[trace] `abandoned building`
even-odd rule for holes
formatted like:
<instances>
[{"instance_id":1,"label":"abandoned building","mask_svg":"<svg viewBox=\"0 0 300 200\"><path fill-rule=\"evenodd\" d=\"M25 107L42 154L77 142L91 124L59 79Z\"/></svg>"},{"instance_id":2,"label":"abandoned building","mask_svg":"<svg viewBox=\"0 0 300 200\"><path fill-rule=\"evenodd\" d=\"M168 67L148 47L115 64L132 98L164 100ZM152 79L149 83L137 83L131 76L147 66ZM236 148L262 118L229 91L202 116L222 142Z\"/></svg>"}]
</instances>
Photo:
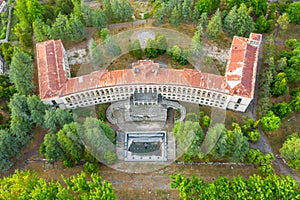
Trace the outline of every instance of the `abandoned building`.
<instances>
[{"instance_id":1,"label":"abandoned building","mask_svg":"<svg viewBox=\"0 0 300 200\"><path fill-rule=\"evenodd\" d=\"M156 105L160 98L167 100L192 103L245 112L254 96L257 66L262 38L261 34L251 33L249 38L239 37L235 36L232 43L229 58L224 76L200 72L195 69L185 69L179 70L168 68L161 68L159 64L149 60L140 60L132 64L132 69L114 70L115 71L102 70L96 71L86 75L71 78L69 65L65 50L60 40L53 40L37 43L36 47L38 68L40 97L44 103L63 108L71 108L84 107L103 103L116 102L123 100L131 99L135 105Z\"/></svg>"}]
</instances>

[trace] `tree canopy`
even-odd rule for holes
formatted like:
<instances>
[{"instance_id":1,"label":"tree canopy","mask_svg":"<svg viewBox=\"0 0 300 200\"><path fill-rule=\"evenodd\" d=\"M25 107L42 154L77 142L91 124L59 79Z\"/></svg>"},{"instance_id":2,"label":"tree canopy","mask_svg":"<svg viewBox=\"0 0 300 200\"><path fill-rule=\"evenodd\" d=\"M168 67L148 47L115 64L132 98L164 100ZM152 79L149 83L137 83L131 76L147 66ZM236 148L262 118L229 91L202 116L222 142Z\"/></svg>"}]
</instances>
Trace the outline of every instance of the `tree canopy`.
<instances>
[{"instance_id":1,"label":"tree canopy","mask_svg":"<svg viewBox=\"0 0 300 200\"><path fill-rule=\"evenodd\" d=\"M91 174L89 178L84 172L67 178L62 177L63 183L59 181L49 180L42 178L38 178L37 173L32 173L29 171L16 171L13 175L0 179L0 188L5 188L0 191L0 199L43 199L47 200L54 199L90 199L109 200L113 200L117 198L112 187L111 183L104 180L97 174Z\"/></svg>"}]
</instances>

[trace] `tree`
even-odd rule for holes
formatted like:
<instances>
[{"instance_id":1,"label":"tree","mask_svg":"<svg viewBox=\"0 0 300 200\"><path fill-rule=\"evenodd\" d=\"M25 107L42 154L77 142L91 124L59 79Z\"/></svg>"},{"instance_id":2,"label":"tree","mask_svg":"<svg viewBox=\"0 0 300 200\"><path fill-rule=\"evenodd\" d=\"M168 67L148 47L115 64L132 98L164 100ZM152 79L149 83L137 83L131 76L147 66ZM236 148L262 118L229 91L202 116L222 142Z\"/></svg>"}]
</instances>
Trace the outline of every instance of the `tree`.
<instances>
[{"instance_id":1,"label":"tree","mask_svg":"<svg viewBox=\"0 0 300 200\"><path fill-rule=\"evenodd\" d=\"M107 20L109 21L111 20L113 11L112 10L111 1L109 0L104 0L104 13Z\"/></svg>"},{"instance_id":2,"label":"tree","mask_svg":"<svg viewBox=\"0 0 300 200\"><path fill-rule=\"evenodd\" d=\"M269 131L273 131L278 129L280 126L281 121L279 117L275 116L273 112L272 111L268 111L266 115L261 118L260 121L262 125L262 129Z\"/></svg>"},{"instance_id":3,"label":"tree","mask_svg":"<svg viewBox=\"0 0 300 200\"><path fill-rule=\"evenodd\" d=\"M135 58L140 59L142 58L142 54L143 54L140 43L138 39L134 39L132 43L129 43L127 48L130 54L135 57Z\"/></svg>"},{"instance_id":4,"label":"tree","mask_svg":"<svg viewBox=\"0 0 300 200\"><path fill-rule=\"evenodd\" d=\"M214 40L221 34L222 30L222 25L221 14L219 10L219 8L214 15L212 17L208 24L207 28L206 32L207 30L207 35L209 39Z\"/></svg>"},{"instance_id":5,"label":"tree","mask_svg":"<svg viewBox=\"0 0 300 200\"><path fill-rule=\"evenodd\" d=\"M167 41L165 35L158 33L156 33L155 36L155 45L158 52L159 55L160 53L160 55L166 52L166 51L168 47Z\"/></svg>"},{"instance_id":6,"label":"tree","mask_svg":"<svg viewBox=\"0 0 300 200\"><path fill-rule=\"evenodd\" d=\"M65 158L65 156L66 156L64 151L61 147L58 141L57 135L53 133L49 133L45 135L43 145L42 143L41 150L42 148L41 153L43 153L47 159L47 160L55 162Z\"/></svg>"},{"instance_id":7,"label":"tree","mask_svg":"<svg viewBox=\"0 0 300 200\"><path fill-rule=\"evenodd\" d=\"M89 178L84 172L75 175L68 178L63 177L63 182L50 180L47 180L43 178L38 178L37 173L32 173L28 170L29 171L20 171L16 170L14 174L4 178L0 179L0 188L8 188L1 191L1 198L6 199L73 199L84 199L115 200L116 198L112 185L108 182L104 180L96 173L91 174Z\"/></svg>"},{"instance_id":8,"label":"tree","mask_svg":"<svg viewBox=\"0 0 300 200\"><path fill-rule=\"evenodd\" d=\"M289 15L290 21L297 24L300 24L300 2L295 2L291 4L290 4L287 10L287 12Z\"/></svg>"},{"instance_id":9,"label":"tree","mask_svg":"<svg viewBox=\"0 0 300 200\"><path fill-rule=\"evenodd\" d=\"M281 149L279 150L281 154L284 158L289 159L289 162L288 162L291 167L296 170L300 168L300 139L299 134L294 133L290 135L289 135L283 144Z\"/></svg>"},{"instance_id":10,"label":"tree","mask_svg":"<svg viewBox=\"0 0 300 200\"><path fill-rule=\"evenodd\" d=\"M104 40L104 47L107 55L111 57L115 57L120 55L122 52L120 48L116 43L114 39L110 36L106 36L108 37Z\"/></svg>"},{"instance_id":11,"label":"tree","mask_svg":"<svg viewBox=\"0 0 300 200\"><path fill-rule=\"evenodd\" d=\"M268 6L268 4L267 0L251 0L251 6L253 9L253 13L257 16L264 15L262 16L266 15L267 10Z\"/></svg>"},{"instance_id":12,"label":"tree","mask_svg":"<svg viewBox=\"0 0 300 200\"><path fill-rule=\"evenodd\" d=\"M184 0L182 7L182 17L184 22L186 23L190 21L191 20L192 12L191 8L192 6L192 1L190 0Z\"/></svg>"},{"instance_id":13,"label":"tree","mask_svg":"<svg viewBox=\"0 0 300 200\"><path fill-rule=\"evenodd\" d=\"M284 13L278 17L277 22L278 29L284 33L287 29L289 24L290 18L289 20L289 15L286 13Z\"/></svg>"},{"instance_id":14,"label":"tree","mask_svg":"<svg viewBox=\"0 0 300 200\"><path fill-rule=\"evenodd\" d=\"M92 63L95 69L97 69L102 68L105 63L105 59L101 49L97 43L92 39L91 39L89 43L89 47L90 57Z\"/></svg>"},{"instance_id":15,"label":"tree","mask_svg":"<svg viewBox=\"0 0 300 200\"><path fill-rule=\"evenodd\" d=\"M272 90L271 90L273 95L275 96L279 96L284 94L288 92L287 78L285 73L283 72L278 73L275 77L275 79L273 85Z\"/></svg>"},{"instance_id":16,"label":"tree","mask_svg":"<svg viewBox=\"0 0 300 200\"><path fill-rule=\"evenodd\" d=\"M76 15L72 14L71 14L69 19L66 22L66 27L67 39L71 41L81 41L85 39L86 37L86 32L84 26L81 21Z\"/></svg>"},{"instance_id":17,"label":"tree","mask_svg":"<svg viewBox=\"0 0 300 200\"><path fill-rule=\"evenodd\" d=\"M225 177L219 177L217 180L207 183L204 182L203 178L193 175L192 179L191 179L180 174L174 174L170 176L171 180L170 187L174 189L178 190L180 197L185 200L190 199L249 199L249 197L256 199L297 199L299 191L297 182L289 176L279 176L275 174L271 173L264 177L255 174L249 177L248 180L245 179L240 176L235 177L231 180Z\"/></svg>"},{"instance_id":18,"label":"tree","mask_svg":"<svg viewBox=\"0 0 300 200\"><path fill-rule=\"evenodd\" d=\"M211 124L211 118L208 116L206 115L202 117L201 120L201 124L204 128L208 128Z\"/></svg>"},{"instance_id":19,"label":"tree","mask_svg":"<svg viewBox=\"0 0 300 200\"><path fill-rule=\"evenodd\" d=\"M154 14L154 18L156 23L160 25L164 23L165 11L165 4L163 3L162 2L161 7L157 8L156 10L155 8Z\"/></svg>"},{"instance_id":20,"label":"tree","mask_svg":"<svg viewBox=\"0 0 300 200\"><path fill-rule=\"evenodd\" d=\"M208 18L207 13L202 13L200 17L198 26L197 29L199 32L199 28L198 27L201 27L202 29L206 27L208 23L208 19L206 18Z\"/></svg>"},{"instance_id":21,"label":"tree","mask_svg":"<svg viewBox=\"0 0 300 200\"><path fill-rule=\"evenodd\" d=\"M179 12L177 7L174 7L174 8L172 12L170 19L169 17L169 22L172 26L177 27L180 23L180 19L181 15L180 17L180 12Z\"/></svg>"},{"instance_id":22,"label":"tree","mask_svg":"<svg viewBox=\"0 0 300 200\"><path fill-rule=\"evenodd\" d=\"M26 95L31 94L34 88L34 85L32 81L33 71L33 67L32 58L27 54L18 48L15 48L14 53L10 67L9 76L10 80L14 83L17 90L20 94L22 94Z\"/></svg>"},{"instance_id":23,"label":"tree","mask_svg":"<svg viewBox=\"0 0 300 200\"><path fill-rule=\"evenodd\" d=\"M263 15L261 15L256 21L255 26L255 30L260 33L262 33L266 32L267 28L268 30L268 25L267 21Z\"/></svg>"},{"instance_id":24,"label":"tree","mask_svg":"<svg viewBox=\"0 0 300 200\"><path fill-rule=\"evenodd\" d=\"M13 158L15 158L19 153L22 147L18 140L7 130L5 129L1 129L0 132L0 161L1 159L0 166L0 172L4 172L8 170L13 164Z\"/></svg>"},{"instance_id":25,"label":"tree","mask_svg":"<svg viewBox=\"0 0 300 200\"><path fill-rule=\"evenodd\" d=\"M190 47L191 57L196 59L203 55L202 38L201 39L202 35L202 30L198 31L198 29L194 34Z\"/></svg>"},{"instance_id":26,"label":"tree","mask_svg":"<svg viewBox=\"0 0 300 200\"><path fill-rule=\"evenodd\" d=\"M247 154L249 147L248 138L244 136L240 129L234 129L232 133L232 138L233 144L231 144L231 148L230 149L231 151L229 157L231 161L238 162L242 161L246 154Z\"/></svg>"},{"instance_id":27,"label":"tree","mask_svg":"<svg viewBox=\"0 0 300 200\"><path fill-rule=\"evenodd\" d=\"M220 130L220 136L216 144L210 153L214 158L221 158L225 156L228 151L227 136L227 131L225 127L226 126L221 126L219 132Z\"/></svg>"},{"instance_id":28,"label":"tree","mask_svg":"<svg viewBox=\"0 0 300 200\"><path fill-rule=\"evenodd\" d=\"M293 94L292 92L291 96L292 96L290 103L290 108L292 108L292 110L300 110L300 92L296 92Z\"/></svg>"},{"instance_id":29,"label":"tree","mask_svg":"<svg viewBox=\"0 0 300 200\"><path fill-rule=\"evenodd\" d=\"M157 50L155 41L151 39L148 39L146 45L144 53L145 52L146 59L147 58L151 59L152 58L156 58L158 56L158 52Z\"/></svg>"},{"instance_id":30,"label":"tree","mask_svg":"<svg viewBox=\"0 0 300 200\"><path fill-rule=\"evenodd\" d=\"M88 117L85 121L82 130L78 132L78 133L82 139L88 150L95 157L102 162L108 164L108 159L107 161L104 157L106 153L107 152L114 152L115 149L114 144L110 139L112 139L112 133L111 129L108 130L109 127L98 121L96 118Z\"/></svg>"},{"instance_id":31,"label":"tree","mask_svg":"<svg viewBox=\"0 0 300 200\"><path fill-rule=\"evenodd\" d=\"M61 13L63 15L68 15L72 13L74 7L74 3L73 5L72 0L59 0L54 2L56 3L55 6L55 15L57 16Z\"/></svg>"},{"instance_id":32,"label":"tree","mask_svg":"<svg viewBox=\"0 0 300 200\"><path fill-rule=\"evenodd\" d=\"M83 156L83 153L84 147L79 136L77 132L77 127L75 122L72 122L72 123L64 125L62 129L57 132L57 141L59 142L60 146L64 151L68 157L69 158L76 163L77 161L78 163Z\"/></svg>"},{"instance_id":33,"label":"tree","mask_svg":"<svg viewBox=\"0 0 300 200\"><path fill-rule=\"evenodd\" d=\"M28 108L30 112L30 120L35 124L38 126L42 126L44 122L43 116L45 115L45 111L47 107L40 99L38 96L34 95L27 97L27 102Z\"/></svg>"},{"instance_id":34,"label":"tree","mask_svg":"<svg viewBox=\"0 0 300 200\"><path fill-rule=\"evenodd\" d=\"M270 110L274 111L272 112L282 119L289 115L292 111L292 110L289 105L288 103L284 102L280 103L278 103L272 107L272 109Z\"/></svg>"},{"instance_id":35,"label":"tree","mask_svg":"<svg viewBox=\"0 0 300 200\"><path fill-rule=\"evenodd\" d=\"M177 150L180 156L184 153L184 154L192 156L195 156L200 153L201 149L201 144L203 140L204 136L203 132L201 128L198 123L199 122L186 121L184 122L176 122L174 126L173 131L175 137L177 141L178 148Z\"/></svg>"},{"instance_id":36,"label":"tree","mask_svg":"<svg viewBox=\"0 0 300 200\"><path fill-rule=\"evenodd\" d=\"M198 0L196 4L196 5L195 9L199 9L198 10L200 14L205 13L210 13L212 10L213 5L213 1L207 0Z\"/></svg>"},{"instance_id":37,"label":"tree","mask_svg":"<svg viewBox=\"0 0 300 200\"><path fill-rule=\"evenodd\" d=\"M120 0L112 0L111 7L113 15L115 19L118 19L122 21L127 21L132 17L134 10L128 1L126 0L118 1ZM111 14L110 12L109 14Z\"/></svg>"},{"instance_id":38,"label":"tree","mask_svg":"<svg viewBox=\"0 0 300 200\"><path fill-rule=\"evenodd\" d=\"M235 5L230 11L226 17L224 21L224 29L227 33L228 35L233 36L235 35L240 36L248 37L250 33L254 30L254 24L252 19L249 15L247 11L247 8L245 4L241 4L241 6L237 9Z\"/></svg>"},{"instance_id":39,"label":"tree","mask_svg":"<svg viewBox=\"0 0 300 200\"><path fill-rule=\"evenodd\" d=\"M48 37L48 32L50 28L49 26L44 23L41 19L36 19L33 24L33 29L35 38L37 42L40 42L46 40Z\"/></svg>"},{"instance_id":40,"label":"tree","mask_svg":"<svg viewBox=\"0 0 300 200\"><path fill-rule=\"evenodd\" d=\"M105 17L105 16L104 12L100 9L93 11L92 14L91 18L92 24L92 26L97 28L100 29L104 28L107 24Z\"/></svg>"},{"instance_id":41,"label":"tree","mask_svg":"<svg viewBox=\"0 0 300 200\"><path fill-rule=\"evenodd\" d=\"M10 66L11 62L14 52L14 47L8 42L3 42L0 46L0 53L3 57L7 65Z\"/></svg>"},{"instance_id":42,"label":"tree","mask_svg":"<svg viewBox=\"0 0 300 200\"><path fill-rule=\"evenodd\" d=\"M60 13L59 13L49 32L49 34L50 38L55 39L69 40L69 36L66 30L67 23L68 19L67 16L63 15Z\"/></svg>"}]
</instances>

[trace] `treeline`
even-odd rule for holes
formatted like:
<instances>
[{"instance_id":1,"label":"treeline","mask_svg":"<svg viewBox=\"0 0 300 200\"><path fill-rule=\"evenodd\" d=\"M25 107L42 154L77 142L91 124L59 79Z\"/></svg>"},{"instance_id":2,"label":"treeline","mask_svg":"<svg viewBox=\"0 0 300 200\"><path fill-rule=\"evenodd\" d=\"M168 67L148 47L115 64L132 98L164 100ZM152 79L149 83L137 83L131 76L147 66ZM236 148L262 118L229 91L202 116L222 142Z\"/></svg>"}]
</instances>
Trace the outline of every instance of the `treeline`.
<instances>
[{"instance_id":1,"label":"treeline","mask_svg":"<svg viewBox=\"0 0 300 200\"><path fill-rule=\"evenodd\" d=\"M183 200L194 199L260 199L300 199L300 191L297 182L289 176L279 176L275 174L271 174L265 177L260 176L255 174L246 179L240 176L234 177L230 180L226 177L220 176L215 180L209 183L204 182L203 178L194 175L191 179L180 174L175 174L170 177L171 181L170 187L179 191L179 195Z\"/></svg>"},{"instance_id":2,"label":"treeline","mask_svg":"<svg viewBox=\"0 0 300 200\"><path fill-rule=\"evenodd\" d=\"M15 13L19 20L18 24L14 28L15 33L23 47L32 47L32 35L34 34L36 41L42 41L48 39L61 39L65 41L80 41L86 39L86 34L85 27L94 27L98 29L106 27L107 23L118 21L127 21L131 19L134 11L128 0L105 0L103 8L92 9L82 1L78 0L64 0L54 1L50 0L47 2L41 3L37 0L16 0Z\"/></svg>"},{"instance_id":3,"label":"treeline","mask_svg":"<svg viewBox=\"0 0 300 200\"><path fill-rule=\"evenodd\" d=\"M269 37L265 44L265 48L263 64L264 66L263 70L260 76L260 81L259 83L260 87L259 96L261 97L258 101L258 109L259 113L262 117L262 123L266 125L262 127L265 130L277 130L280 125L280 120L285 118L294 111L300 111L300 96L299 87L289 91L289 86L297 84L300 82L300 53L299 55L300 44L297 40L293 39L286 40L285 45L285 50L280 52L279 56L275 54L277 49L273 38ZM269 99L272 97L277 97L289 94L290 94L291 98L290 102L280 102L272 105ZM264 123L266 118L270 118L269 123Z\"/></svg>"},{"instance_id":4,"label":"treeline","mask_svg":"<svg viewBox=\"0 0 300 200\"><path fill-rule=\"evenodd\" d=\"M239 162L243 161L248 152L249 148L248 140L256 142L260 137L260 135L257 129L257 121L256 123L251 119L246 120L241 127L238 124L234 123L232 125L233 130L227 130L223 124L216 124L207 130L208 127L210 126L211 121L208 116L202 115L200 119L195 113L188 113L185 122L176 122L173 129L174 136L176 140L177 146L177 155L182 155L182 159L187 162L192 162L196 158L202 160L202 159L207 160L210 158L217 159L228 159L234 162ZM205 135L203 129L206 129Z\"/></svg>"},{"instance_id":5,"label":"treeline","mask_svg":"<svg viewBox=\"0 0 300 200\"><path fill-rule=\"evenodd\" d=\"M223 31L230 36L236 35L241 36L247 36L252 32L264 33L273 31L274 27L277 31L285 31L289 22L297 23L300 24L300 2L284 1L269 3L265 0L236 1L228 0L224 1L216 0L197 0L199 1L185 0L176 1L174 0L169 1L157 0L153 1L154 10L153 15L157 24L169 23L175 27L183 23L198 24L201 15L205 13L211 17L206 32L209 39L216 39ZM280 16L275 16L278 9L280 12Z\"/></svg>"},{"instance_id":6,"label":"treeline","mask_svg":"<svg viewBox=\"0 0 300 200\"><path fill-rule=\"evenodd\" d=\"M77 164L84 159L85 160L84 167L87 172L96 172L98 169L98 160L106 164L111 164L117 161L118 158L115 152L114 146L116 141L115 134L114 130L108 125L104 122L95 118L88 117L90 118L86 118L82 124L77 122L66 123L62 124L61 129L57 129L48 133L45 137L43 142L40 148L40 152L50 161L55 162L62 160L65 167L72 167ZM48 116L54 115L50 113ZM60 111L56 110L55 112Z\"/></svg>"},{"instance_id":7,"label":"treeline","mask_svg":"<svg viewBox=\"0 0 300 200\"><path fill-rule=\"evenodd\" d=\"M92 174L88 177L83 171L79 174L66 178L62 177L63 181L47 180L44 178L39 178L37 173L32 173L29 171L16 171L13 175L0 179L0 188L2 188L0 192L0 199L42 199L46 200L55 199L91 199L108 200L112 200L117 199L111 183L104 180L97 174Z\"/></svg>"}]
</instances>

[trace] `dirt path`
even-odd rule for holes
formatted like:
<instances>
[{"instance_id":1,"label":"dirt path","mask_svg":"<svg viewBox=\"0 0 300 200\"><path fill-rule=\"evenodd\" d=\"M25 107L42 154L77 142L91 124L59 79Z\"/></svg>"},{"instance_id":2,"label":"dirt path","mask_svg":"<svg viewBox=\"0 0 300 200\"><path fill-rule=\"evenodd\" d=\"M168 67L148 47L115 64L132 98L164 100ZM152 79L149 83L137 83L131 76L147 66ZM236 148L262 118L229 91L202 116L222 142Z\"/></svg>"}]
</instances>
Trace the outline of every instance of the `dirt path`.
<instances>
[{"instance_id":1,"label":"dirt path","mask_svg":"<svg viewBox=\"0 0 300 200\"><path fill-rule=\"evenodd\" d=\"M111 29L124 28L132 26L137 26L146 24L151 23L152 23L156 20L150 18L150 19L141 20L137 20L132 22L116 23L108 25L108 28Z\"/></svg>"}]
</instances>

